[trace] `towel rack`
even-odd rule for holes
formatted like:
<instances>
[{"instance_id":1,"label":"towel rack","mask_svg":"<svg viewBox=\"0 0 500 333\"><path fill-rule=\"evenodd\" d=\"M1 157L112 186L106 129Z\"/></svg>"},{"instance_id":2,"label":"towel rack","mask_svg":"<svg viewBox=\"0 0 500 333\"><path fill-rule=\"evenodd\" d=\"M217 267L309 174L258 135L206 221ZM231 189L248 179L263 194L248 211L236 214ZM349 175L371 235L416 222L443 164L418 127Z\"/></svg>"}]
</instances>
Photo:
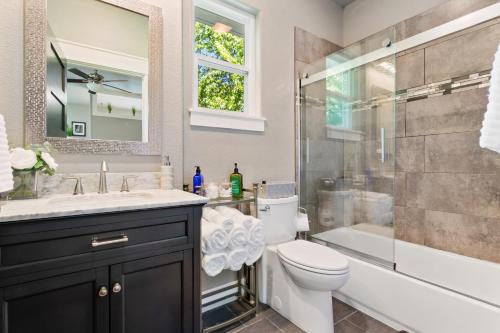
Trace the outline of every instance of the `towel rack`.
<instances>
[{"instance_id":1,"label":"towel rack","mask_svg":"<svg viewBox=\"0 0 500 333\"><path fill-rule=\"evenodd\" d=\"M218 331L231 325L239 321L255 316L258 312L259 301L258 300L258 264L260 260L249 266L245 264L237 273L237 293L227 295L223 289L220 293L224 293L224 299L236 296L239 303L245 305L247 310L231 319L225 321L212 326L203 328L203 333L209 333ZM259 187L259 183L254 183L251 189L243 189L244 194L243 198L237 199L214 199L209 201L205 207L230 206L235 206L241 211L243 204L247 204L254 203L254 214L257 218L257 206ZM206 295L206 297L214 297L217 293Z\"/></svg>"}]
</instances>

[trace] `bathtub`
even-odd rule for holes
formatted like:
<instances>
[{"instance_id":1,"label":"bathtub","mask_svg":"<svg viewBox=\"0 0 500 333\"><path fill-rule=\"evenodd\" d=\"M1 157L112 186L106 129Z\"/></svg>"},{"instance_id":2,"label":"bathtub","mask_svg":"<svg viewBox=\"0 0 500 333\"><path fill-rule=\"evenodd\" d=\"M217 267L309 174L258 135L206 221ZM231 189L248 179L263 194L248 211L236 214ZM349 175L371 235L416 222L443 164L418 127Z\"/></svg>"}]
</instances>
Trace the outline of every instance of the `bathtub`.
<instances>
[{"instance_id":1,"label":"bathtub","mask_svg":"<svg viewBox=\"0 0 500 333\"><path fill-rule=\"evenodd\" d=\"M344 287L332 294L336 297L396 329L411 332L434 333L479 333L500 332L500 264L492 263L393 239L380 233L368 232L368 227L364 226L359 230L355 228L340 228L313 235L314 241L334 248L347 255L350 263L351 275L350 279ZM375 261L365 260L376 256L385 260L392 258L392 247L395 253L396 271L389 265L382 265ZM339 242L335 247L331 241ZM356 250L357 254L346 249Z\"/></svg>"}]
</instances>

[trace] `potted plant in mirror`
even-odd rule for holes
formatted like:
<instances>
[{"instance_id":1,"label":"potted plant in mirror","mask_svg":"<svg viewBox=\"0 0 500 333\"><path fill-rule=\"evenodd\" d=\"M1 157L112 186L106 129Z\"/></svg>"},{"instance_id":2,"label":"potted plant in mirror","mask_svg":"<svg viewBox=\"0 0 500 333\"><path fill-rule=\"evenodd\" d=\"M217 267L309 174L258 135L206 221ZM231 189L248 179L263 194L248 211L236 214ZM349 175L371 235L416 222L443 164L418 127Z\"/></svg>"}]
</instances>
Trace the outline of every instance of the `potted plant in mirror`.
<instances>
[{"instance_id":1,"label":"potted plant in mirror","mask_svg":"<svg viewBox=\"0 0 500 333\"><path fill-rule=\"evenodd\" d=\"M50 176L54 175L58 166L51 154L51 146L47 143L42 145L34 145L29 149L19 148L15 148L10 151L10 160L14 178L14 189L9 193L8 198L12 200L25 199L36 199L38 196L38 177L40 172Z\"/></svg>"}]
</instances>

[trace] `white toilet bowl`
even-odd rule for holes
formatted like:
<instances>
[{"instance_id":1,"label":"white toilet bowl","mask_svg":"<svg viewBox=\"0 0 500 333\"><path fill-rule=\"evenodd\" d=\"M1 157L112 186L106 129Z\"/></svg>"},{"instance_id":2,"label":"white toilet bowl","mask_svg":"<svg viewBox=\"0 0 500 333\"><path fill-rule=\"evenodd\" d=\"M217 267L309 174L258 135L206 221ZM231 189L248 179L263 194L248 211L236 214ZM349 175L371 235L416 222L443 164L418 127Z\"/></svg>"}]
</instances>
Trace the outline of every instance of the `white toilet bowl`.
<instances>
[{"instance_id":1,"label":"white toilet bowl","mask_svg":"<svg viewBox=\"0 0 500 333\"><path fill-rule=\"evenodd\" d=\"M267 246L262 263L264 267L262 271L264 278L261 282L263 287L262 294L262 301L270 306L303 330L312 333L333 333L334 322L331 291L341 288L347 281L349 276L348 260L342 255L334 250L315 243L298 240L274 246Z\"/></svg>"},{"instance_id":2,"label":"white toilet bowl","mask_svg":"<svg viewBox=\"0 0 500 333\"><path fill-rule=\"evenodd\" d=\"M294 283L298 286L309 290L320 291L331 291L336 290L343 286L347 281L349 276L349 271L347 259L342 255L334 250L318 244L301 240L291 242L282 244L277 247L277 252L282 264ZM311 262L308 258L314 258L316 263ZM294 253L291 251L304 251L301 253ZM325 264L318 263L319 259ZM312 250L315 252L307 253ZM294 250L290 250L293 246Z\"/></svg>"},{"instance_id":3,"label":"white toilet bowl","mask_svg":"<svg viewBox=\"0 0 500 333\"><path fill-rule=\"evenodd\" d=\"M294 240L297 228L296 221L298 202L298 198L294 196L289 198L273 199L258 198L259 218L263 221L267 247L262 258L259 283L260 299L303 330L309 333L332 333L334 329L333 309L331 292L340 288L346 283L349 277L349 270L347 258L333 249L311 242L300 240Z\"/></svg>"}]
</instances>

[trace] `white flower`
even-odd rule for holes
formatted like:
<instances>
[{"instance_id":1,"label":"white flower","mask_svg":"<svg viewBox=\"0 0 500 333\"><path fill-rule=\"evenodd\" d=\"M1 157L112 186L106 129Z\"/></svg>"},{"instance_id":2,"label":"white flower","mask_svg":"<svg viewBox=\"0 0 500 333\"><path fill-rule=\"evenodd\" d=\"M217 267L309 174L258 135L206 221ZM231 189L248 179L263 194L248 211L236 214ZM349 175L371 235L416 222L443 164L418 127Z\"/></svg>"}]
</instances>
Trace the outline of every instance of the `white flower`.
<instances>
[{"instance_id":1,"label":"white flower","mask_svg":"<svg viewBox=\"0 0 500 333\"><path fill-rule=\"evenodd\" d=\"M56 170L58 166L54 159L50 154L46 152L42 152L41 155L42 160L48 165L48 167L54 170Z\"/></svg>"},{"instance_id":2,"label":"white flower","mask_svg":"<svg viewBox=\"0 0 500 333\"><path fill-rule=\"evenodd\" d=\"M20 170L33 168L37 162L37 157L34 152L30 150L26 150L22 148L15 148L11 150L10 155L11 166L15 169Z\"/></svg>"}]
</instances>

